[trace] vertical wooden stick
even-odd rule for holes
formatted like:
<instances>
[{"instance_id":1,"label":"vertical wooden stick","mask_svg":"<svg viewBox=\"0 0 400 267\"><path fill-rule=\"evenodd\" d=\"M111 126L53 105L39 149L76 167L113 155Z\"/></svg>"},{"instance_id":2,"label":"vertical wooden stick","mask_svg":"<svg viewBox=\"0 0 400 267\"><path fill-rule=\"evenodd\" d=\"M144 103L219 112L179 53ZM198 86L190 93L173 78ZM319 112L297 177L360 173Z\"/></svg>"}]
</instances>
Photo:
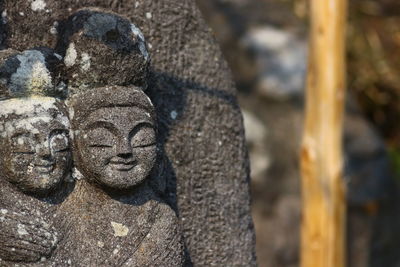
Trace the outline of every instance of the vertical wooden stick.
<instances>
[{"instance_id":1,"label":"vertical wooden stick","mask_svg":"<svg viewBox=\"0 0 400 267\"><path fill-rule=\"evenodd\" d=\"M311 34L309 54L309 70L307 84L307 95L306 118L301 157L302 180L303 217L302 221L301 262L301 267L345 267L345 189L342 177L342 140L344 101L346 83L345 44L345 35L347 8L347 0L310 0L311 6Z\"/></svg>"}]
</instances>

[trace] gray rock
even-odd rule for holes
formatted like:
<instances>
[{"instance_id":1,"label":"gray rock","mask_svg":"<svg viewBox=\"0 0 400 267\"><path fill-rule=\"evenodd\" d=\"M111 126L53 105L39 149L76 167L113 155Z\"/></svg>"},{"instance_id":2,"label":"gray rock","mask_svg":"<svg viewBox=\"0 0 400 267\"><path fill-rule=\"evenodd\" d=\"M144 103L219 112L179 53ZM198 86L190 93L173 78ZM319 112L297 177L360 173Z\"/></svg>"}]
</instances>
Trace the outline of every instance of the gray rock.
<instances>
[{"instance_id":1,"label":"gray rock","mask_svg":"<svg viewBox=\"0 0 400 267\"><path fill-rule=\"evenodd\" d=\"M244 110L243 113L245 130L246 134L246 141L249 148L249 152L251 167L251 177L254 182L260 182L263 178L265 173L270 166L270 155L265 147L265 143L267 139L267 130L262 121L249 112Z\"/></svg>"},{"instance_id":2,"label":"gray rock","mask_svg":"<svg viewBox=\"0 0 400 267\"><path fill-rule=\"evenodd\" d=\"M305 78L307 63L307 45L306 41L299 38L293 33L269 26L262 26L264 27L253 28L244 36L242 41L246 47L252 51L255 55L257 67L257 89L259 94L269 98L280 100L298 97L302 95L305 82Z\"/></svg>"}]
</instances>

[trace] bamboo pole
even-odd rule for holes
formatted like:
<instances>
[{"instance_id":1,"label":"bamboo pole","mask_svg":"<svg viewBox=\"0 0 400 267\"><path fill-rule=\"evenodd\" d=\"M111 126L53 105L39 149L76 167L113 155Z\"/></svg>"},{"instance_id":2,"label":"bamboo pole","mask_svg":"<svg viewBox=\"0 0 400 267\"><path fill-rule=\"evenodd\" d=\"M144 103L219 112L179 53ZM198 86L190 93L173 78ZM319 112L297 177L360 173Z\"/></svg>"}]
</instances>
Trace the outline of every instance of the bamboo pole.
<instances>
[{"instance_id":1,"label":"bamboo pole","mask_svg":"<svg viewBox=\"0 0 400 267\"><path fill-rule=\"evenodd\" d=\"M303 212L302 214L301 267L345 267L345 188L342 176L342 139L344 100L346 83L345 46L345 35L347 7L347 0L310 0L311 6L311 31L307 85L307 95L306 116L301 155Z\"/></svg>"}]
</instances>

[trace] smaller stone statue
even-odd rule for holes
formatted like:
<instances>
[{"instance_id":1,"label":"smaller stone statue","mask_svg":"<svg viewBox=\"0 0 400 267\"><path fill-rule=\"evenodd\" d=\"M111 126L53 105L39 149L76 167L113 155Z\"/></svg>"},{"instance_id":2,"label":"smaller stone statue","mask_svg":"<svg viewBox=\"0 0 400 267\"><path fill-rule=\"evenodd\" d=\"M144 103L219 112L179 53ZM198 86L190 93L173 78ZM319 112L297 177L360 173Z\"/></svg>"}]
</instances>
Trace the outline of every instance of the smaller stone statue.
<instances>
[{"instance_id":1,"label":"smaller stone statue","mask_svg":"<svg viewBox=\"0 0 400 267\"><path fill-rule=\"evenodd\" d=\"M0 261L2 266L13 265L12 262L32 262L45 261L52 253L60 237L59 233L53 224L53 217L58 204L63 198L61 191L66 192L65 182L70 173L72 160L70 148L69 133L69 121L65 105L58 99L45 95L56 95L54 73L48 69L61 62L57 55L50 49L41 48L20 53L9 49L0 53L0 95L3 99L0 103L0 208Z\"/></svg>"},{"instance_id":2,"label":"smaller stone statue","mask_svg":"<svg viewBox=\"0 0 400 267\"><path fill-rule=\"evenodd\" d=\"M5 100L1 103L0 118L0 132L1 156L0 161L2 169L3 178L23 192L41 196L46 195L53 191L65 178L69 173L71 163L71 159L69 139L69 121L66 113L66 109L62 103L53 98L45 97L29 97L31 98Z\"/></svg>"}]
</instances>

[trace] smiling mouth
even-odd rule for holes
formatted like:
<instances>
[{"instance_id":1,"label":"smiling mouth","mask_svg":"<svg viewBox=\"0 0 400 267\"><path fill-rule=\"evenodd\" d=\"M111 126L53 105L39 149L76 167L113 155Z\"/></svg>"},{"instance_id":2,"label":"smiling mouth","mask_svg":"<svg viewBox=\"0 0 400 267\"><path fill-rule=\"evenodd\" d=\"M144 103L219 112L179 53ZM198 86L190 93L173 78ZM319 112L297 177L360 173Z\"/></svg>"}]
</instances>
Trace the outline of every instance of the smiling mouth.
<instances>
[{"instance_id":1,"label":"smiling mouth","mask_svg":"<svg viewBox=\"0 0 400 267\"><path fill-rule=\"evenodd\" d=\"M43 174L47 174L51 173L54 169L54 164L50 164L40 165L36 164L35 163L34 168L38 173Z\"/></svg>"},{"instance_id":2,"label":"smiling mouth","mask_svg":"<svg viewBox=\"0 0 400 267\"><path fill-rule=\"evenodd\" d=\"M120 171L128 171L132 169L136 166L136 162L134 161L125 162L121 161L112 161L108 164L115 170Z\"/></svg>"}]
</instances>

